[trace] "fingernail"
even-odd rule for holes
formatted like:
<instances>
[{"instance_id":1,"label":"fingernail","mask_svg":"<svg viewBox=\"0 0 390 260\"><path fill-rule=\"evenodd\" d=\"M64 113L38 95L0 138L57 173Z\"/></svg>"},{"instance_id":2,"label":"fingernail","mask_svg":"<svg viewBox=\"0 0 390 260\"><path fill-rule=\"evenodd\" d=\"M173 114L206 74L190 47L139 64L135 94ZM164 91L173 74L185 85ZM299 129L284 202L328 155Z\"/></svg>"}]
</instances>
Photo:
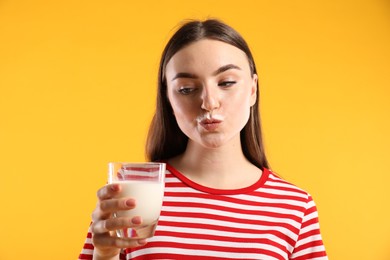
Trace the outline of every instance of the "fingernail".
<instances>
[{"instance_id":1,"label":"fingernail","mask_svg":"<svg viewBox=\"0 0 390 260\"><path fill-rule=\"evenodd\" d=\"M136 216L132 218L132 222L133 224L138 225L142 223L142 220L140 216Z\"/></svg>"},{"instance_id":2,"label":"fingernail","mask_svg":"<svg viewBox=\"0 0 390 260\"><path fill-rule=\"evenodd\" d=\"M139 241L138 239L138 244L141 245L143 245L147 243L146 239L140 239Z\"/></svg>"},{"instance_id":3,"label":"fingernail","mask_svg":"<svg viewBox=\"0 0 390 260\"><path fill-rule=\"evenodd\" d=\"M111 186L112 191L118 191L119 189L119 185L117 184Z\"/></svg>"},{"instance_id":4,"label":"fingernail","mask_svg":"<svg viewBox=\"0 0 390 260\"><path fill-rule=\"evenodd\" d=\"M130 207L134 207L135 205L135 200L133 199L128 199L126 202L126 206Z\"/></svg>"}]
</instances>

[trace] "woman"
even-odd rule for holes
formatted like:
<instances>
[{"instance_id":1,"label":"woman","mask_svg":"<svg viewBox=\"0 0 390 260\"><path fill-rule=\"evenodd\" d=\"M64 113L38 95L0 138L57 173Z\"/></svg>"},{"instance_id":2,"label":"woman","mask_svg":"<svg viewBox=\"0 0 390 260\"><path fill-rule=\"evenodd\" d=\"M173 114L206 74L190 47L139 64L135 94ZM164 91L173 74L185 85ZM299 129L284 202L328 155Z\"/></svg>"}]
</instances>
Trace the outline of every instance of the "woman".
<instances>
[{"instance_id":1,"label":"woman","mask_svg":"<svg viewBox=\"0 0 390 260\"><path fill-rule=\"evenodd\" d=\"M234 29L217 20L187 22L173 35L163 52L159 70L157 108L150 128L146 149L150 161L165 161L167 165L166 187L161 215L154 237L149 239L127 240L110 235L112 230L138 225L143 221L137 216L124 222L111 217L112 212L134 208L136 202L132 199L111 199L120 192L120 186L108 185L98 191L98 205L93 214L93 221L80 259L102 259L318 259L327 259L320 232L315 204L308 193L281 179L269 170L262 143L258 105L258 79L254 61L246 42Z\"/></svg>"}]
</instances>

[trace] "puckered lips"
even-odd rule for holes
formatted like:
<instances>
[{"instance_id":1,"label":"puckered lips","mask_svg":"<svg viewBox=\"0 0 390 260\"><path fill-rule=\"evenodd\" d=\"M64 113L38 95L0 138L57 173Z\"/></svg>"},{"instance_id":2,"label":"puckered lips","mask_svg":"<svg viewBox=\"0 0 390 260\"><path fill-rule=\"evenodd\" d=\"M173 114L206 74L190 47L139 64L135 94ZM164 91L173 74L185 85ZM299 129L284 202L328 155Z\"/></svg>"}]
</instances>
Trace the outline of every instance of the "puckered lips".
<instances>
[{"instance_id":1,"label":"puckered lips","mask_svg":"<svg viewBox=\"0 0 390 260\"><path fill-rule=\"evenodd\" d=\"M203 118L199 123L205 130L210 131L214 131L220 126L223 121L219 119L211 118Z\"/></svg>"}]
</instances>

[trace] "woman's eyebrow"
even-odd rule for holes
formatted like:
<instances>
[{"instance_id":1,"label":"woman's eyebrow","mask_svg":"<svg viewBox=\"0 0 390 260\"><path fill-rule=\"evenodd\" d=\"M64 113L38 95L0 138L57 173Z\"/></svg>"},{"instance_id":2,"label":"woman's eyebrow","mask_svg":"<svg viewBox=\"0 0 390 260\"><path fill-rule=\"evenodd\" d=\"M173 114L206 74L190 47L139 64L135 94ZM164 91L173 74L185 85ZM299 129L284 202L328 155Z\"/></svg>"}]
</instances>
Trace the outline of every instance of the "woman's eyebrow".
<instances>
[{"instance_id":1,"label":"woman's eyebrow","mask_svg":"<svg viewBox=\"0 0 390 260\"><path fill-rule=\"evenodd\" d=\"M233 64L228 64L226 65L225 65L216 70L213 74L215 76L228 70L233 69L241 70L242 69L238 66Z\"/></svg>"},{"instance_id":2,"label":"woman's eyebrow","mask_svg":"<svg viewBox=\"0 0 390 260\"><path fill-rule=\"evenodd\" d=\"M171 81L173 81L179 78L189 78L194 79L198 77L194 74L189 73L185 72L180 72L178 73L173 77Z\"/></svg>"},{"instance_id":3,"label":"woman's eyebrow","mask_svg":"<svg viewBox=\"0 0 390 260\"><path fill-rule=\"evenodd\" d=\"M238 66L233 64L227 64L217 69L213 74L213 76L215 76L228 70L233 69L241 70L242 69ZM179 78L186 78L195 79L198 77L194 74L185 72L179 72L173 77L171 81L173 81Z\"/></svg>"}]
</instances>

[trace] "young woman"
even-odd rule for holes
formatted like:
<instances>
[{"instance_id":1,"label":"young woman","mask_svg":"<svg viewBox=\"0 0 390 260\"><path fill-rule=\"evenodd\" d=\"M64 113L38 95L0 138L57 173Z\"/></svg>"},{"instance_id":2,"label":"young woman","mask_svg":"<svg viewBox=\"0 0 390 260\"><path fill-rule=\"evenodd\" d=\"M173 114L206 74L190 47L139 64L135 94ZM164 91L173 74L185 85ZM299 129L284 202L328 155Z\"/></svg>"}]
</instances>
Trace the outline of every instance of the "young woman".
<instances>
[{"instance_id":1,"label":"young woman","mask_svg":"<svg viewBox=\"0 0 390 260\"><path fill-rule=\"evenodd\" d=\"M150 161L165 161L167 165L166 187L161 215L154 237L147 240L117 238L109 232L119 228L137 226L143 221L140 217L124 220L112 218L112 212L134 208L136 203L132 198L113 199L122 189L117 185L106 185L98 191L98 204L94 212L87 239L79 259L306 259L323 260L327 258L320 233L316 206L308 193L283 180L269 170L262 142L258 105L259 99L258 81L255 63L246 42L234 29L217 20L187 22L173 35L163 52L159 70L157 108L150 128L146 149Z\"/></svg>"}]
</instances>

